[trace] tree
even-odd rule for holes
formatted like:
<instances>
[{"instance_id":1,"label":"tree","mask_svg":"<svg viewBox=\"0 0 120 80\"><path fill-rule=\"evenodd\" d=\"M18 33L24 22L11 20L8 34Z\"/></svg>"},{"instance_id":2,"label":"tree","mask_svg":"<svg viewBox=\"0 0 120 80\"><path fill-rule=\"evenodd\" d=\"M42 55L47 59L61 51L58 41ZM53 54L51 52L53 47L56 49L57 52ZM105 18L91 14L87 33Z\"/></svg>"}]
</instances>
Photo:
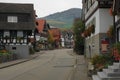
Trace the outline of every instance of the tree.
<instances>
[{"instance_id":1,"label":"tree","mask_svg":"<svg viewBox=\"0 0 120 80\"><path fill-rule=\"evenodd\" d=\"M81 19L80 18L76 18L74 21L73 25L74 27L73 26L74 36L74 43L75 43L74 47L74 51L78 54L84 54L84 39L81 34L84 32L85 28L83 23Z\"/></svg>"},{"instance_id":2,"label":"tree","mask_svg":"<svg viewBox=\"0 0 120 80\"><path fill-rule=\"evenodd\" d=\"M54 39L51 31L49 29L48 32L48 42L52 44L54 41Z\"/></svg>"},{"instance_id":3,"label":"tree","mask_svg":"<svg viewBox=\"0 0 120 80\"><path fill-rule=\"evenodd\" d=\"M49 49L53 49L54 47L54 43L55 41L51 31L49 29L48 32L48 37Z\"/></svg>"}]
</instances>

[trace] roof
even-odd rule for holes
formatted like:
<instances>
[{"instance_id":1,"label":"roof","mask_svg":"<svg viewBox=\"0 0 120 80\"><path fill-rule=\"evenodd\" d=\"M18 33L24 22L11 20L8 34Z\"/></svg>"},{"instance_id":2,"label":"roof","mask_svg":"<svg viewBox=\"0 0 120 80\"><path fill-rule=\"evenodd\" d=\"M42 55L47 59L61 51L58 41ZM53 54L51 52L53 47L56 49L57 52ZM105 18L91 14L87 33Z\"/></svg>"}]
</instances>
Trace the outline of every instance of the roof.
<instances>
[{"instance_id":1,"label":"roof","mask_svg":"<svg viewBox=\"0 0 120 80\"><path fill-rule=\"evenodd\" d=\"M0 28L0 29L7 30L31 30L35 29L35 12L33 6L33 4L25 4L11 3L0 3L0 17L3 17L0 19L4 19L7 18L8 15L14 15L18 16L18 21L17 23L9 23L6 21L0 21L0 25L1 23ZM22 16L23 14L25 19L27 15L29 20L30 21L22 22L19 21L21 18L21 14Z\"/></svg>"},{"instance_id":2,"label":"roof","mask_svg":"<svg viewBox=\"0 0 120 80\"><path fill-rule=\"evenodd\" d=\"M42 33L44 29L46 21L47 20L41 19L37 19L38 26L37 27L39 33Z\"/></svg>"},{"instance_id":3,"label":"roof","mask_svg":"<svg viewBox=\"0 0 120 80\"><path fill-rule=\"evenodd\" d=\"M0 12L4 12L2 13L7 12L13 13L11 12L15 13L13 12L22 13L30 13L34 11L33 6L33 4L25 4L11 3L0 3Z\"/></svg>"}]
</instances>

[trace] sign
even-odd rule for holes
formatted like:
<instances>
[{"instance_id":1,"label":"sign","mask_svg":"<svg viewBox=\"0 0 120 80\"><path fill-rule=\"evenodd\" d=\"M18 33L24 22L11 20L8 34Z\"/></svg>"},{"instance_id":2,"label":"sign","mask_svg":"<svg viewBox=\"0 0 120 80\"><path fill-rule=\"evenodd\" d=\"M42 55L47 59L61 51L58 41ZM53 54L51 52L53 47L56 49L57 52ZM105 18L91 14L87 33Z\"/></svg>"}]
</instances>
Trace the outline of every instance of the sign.
<instances>
[{"instance_id":1,"label":"sign","mask_svg":"<svg viewBox=\"0 0 120 80\"><path fill-rule=\"evenodd\" d=\"M101 49L102 53L104 53L108 52L108 50L109 42L106 40L102 40L101 43Z\"/></svg>"}]
</instances>

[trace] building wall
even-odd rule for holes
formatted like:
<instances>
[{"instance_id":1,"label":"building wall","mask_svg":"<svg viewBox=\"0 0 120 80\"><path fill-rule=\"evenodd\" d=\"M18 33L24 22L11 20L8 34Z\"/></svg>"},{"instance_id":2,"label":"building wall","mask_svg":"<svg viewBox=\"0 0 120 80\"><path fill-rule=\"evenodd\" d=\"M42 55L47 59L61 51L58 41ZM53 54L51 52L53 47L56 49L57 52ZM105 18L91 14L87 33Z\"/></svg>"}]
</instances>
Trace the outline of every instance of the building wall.
<instances>
[{"instance_id":1,"label":"building wall","mask_svg":"<svg viewBox=\"0 0 120 80\"><path fill-rule=\"evenodd\" d=\"M95 19L95 23L94 21L95 27L95 33L91 35L91 36L86 38L85 45L85 51L86 55L88 58L92 57L96 54L100 54L101 52L100 48L101 50L101 40L108 38L107 37L106 33L108 29L110 26L111 24L112 26L113 22L112 16L110 16L108 11L110 10L108 9L97 9L99 10L95 10L97 11L89 18L85 24L87 29L88 26L89 28L88 24L89 26L94 18Z\"/></svg>"},{"instance_id":2,"label":"building wall","mask_svg":"<svg viewBox=\"0 0 120 80\"><path fill-rule=\"evenodd\" d=\"M87 20L86 24L85 22L86 27L90 24L93 19L95 18L95 35L99 33L100 31L100 21L99 10L98 10Z\"/></svg>"},{"instance_id":3,"label":"building wall","mask_svg":"<svg viewBox=\"0 0 120 80\"><path fill-rule=\"evenodd\" d=\"M94 3L90 8L88 12L87 13L87 9L85 9L85 19L86 19L91 15L89 14L93 14L91 13L96 9L98 5L98 1L95 1Z\"/></svg>"},{"instance_id":4,"label":"building wall","mask_svg":"<svg viewBox=\"0 0 120 80\"><path fill-rule=\"evenodd\" d=\"M19 58L28 58L29 56L29 45L21 45L17 44L19 45L6 45L6 49L9 50L9 51L14 53L18 55L16 56Z\"/></svg>"},{"instance_id":5,"label":"building wall","mask_svg":"<svg viewBox=\"0 0 120 80\"><path fill-rule=\"evenodd\" d=\"M113 18L109 13L109 9L99 9L100 23L100 33L106 33L107 29L108 30L111 25L113 25Z\"/></svg>"},{"instance_id":6,"label":"building wall","mask_svg":"<svg viewBox=\"0 0 120 80\"><path fill-rule=\"evenodd\" d=\"M91 58L93 55L98 54L100 53L98 53L99 51L99 47L100 49L99 42L100 44L99 39L99 34L95 35L94 36L87 39L86 39L85 43L86 41L86 47L85 45L86 49L85 47L86 51L86 54L87 58Z\"/></svg>"},{"instance_id":7,"label":"building wall","mask_svg":"<svg viewBox=\"0 0 120 80\"><path fill-rule=\"evenodd\" d=\"M85 42L85 50L86 56L87 58L91 58L95 55L101 54L101 40L104 38L106 38L106 33L100 33L98 34L97 34L91 37L86 39Z\"/></svg>"}]
</instances>

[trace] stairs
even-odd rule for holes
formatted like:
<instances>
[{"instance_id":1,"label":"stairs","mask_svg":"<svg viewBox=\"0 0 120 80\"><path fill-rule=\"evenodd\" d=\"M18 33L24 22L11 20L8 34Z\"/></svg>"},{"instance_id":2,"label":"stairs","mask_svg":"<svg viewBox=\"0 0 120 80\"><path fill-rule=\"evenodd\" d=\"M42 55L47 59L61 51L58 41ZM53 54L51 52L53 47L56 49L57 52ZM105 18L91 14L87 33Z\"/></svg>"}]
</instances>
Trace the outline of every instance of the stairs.
<instances>
[{"instance_id":1,"label":"stairs","mask_svg":"<svg viewBox=\"0 0 120 80\"><path fill-rule=\"evenodd\" d=\"M113 63L113 65L112 66L108 66L108 68L107 69L103 69L103 71L101 72L97 72L97 75L93 75L92 78L94 80L120 80L120 63Z\"/></svg>"}]
</instances>

